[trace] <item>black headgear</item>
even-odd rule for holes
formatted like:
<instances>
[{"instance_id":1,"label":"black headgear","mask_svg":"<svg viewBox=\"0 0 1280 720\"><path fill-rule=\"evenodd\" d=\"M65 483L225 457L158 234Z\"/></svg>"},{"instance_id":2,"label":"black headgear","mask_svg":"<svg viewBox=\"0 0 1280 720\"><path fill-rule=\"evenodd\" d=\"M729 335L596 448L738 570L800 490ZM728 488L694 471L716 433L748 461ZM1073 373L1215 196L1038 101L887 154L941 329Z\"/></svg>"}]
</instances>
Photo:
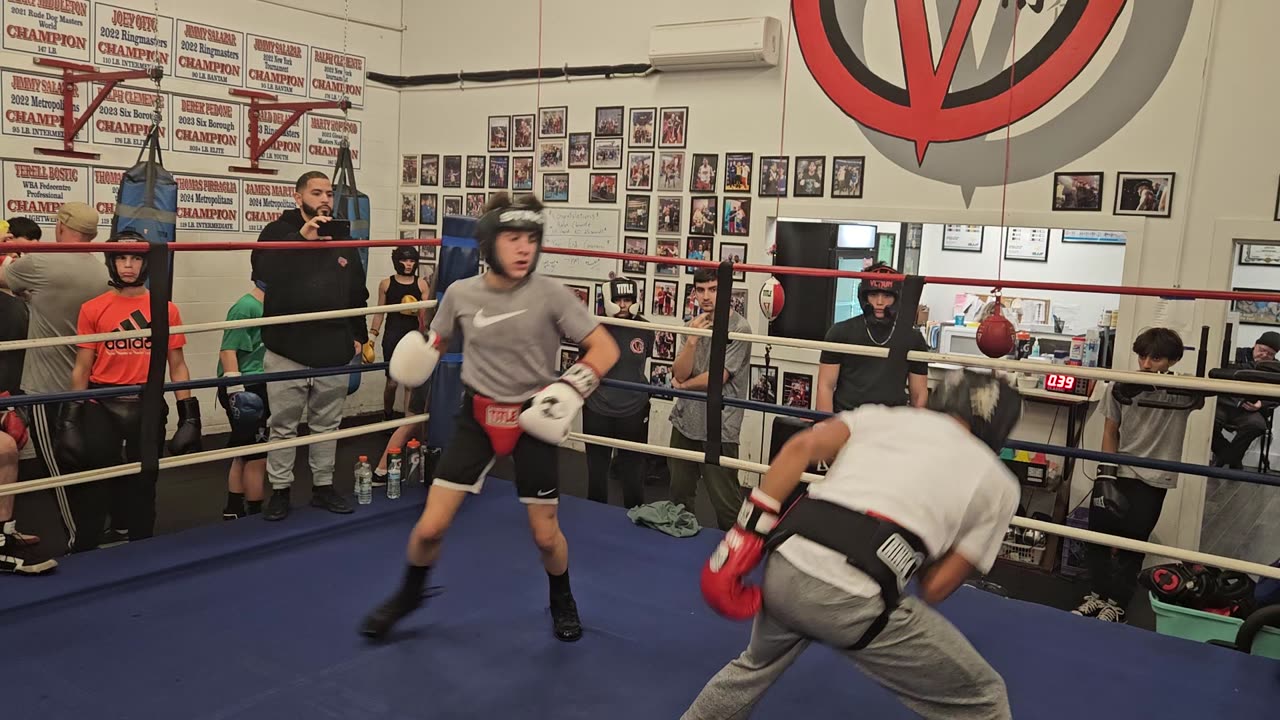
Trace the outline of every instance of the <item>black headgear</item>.
<instances>
[{"instance_id":1,"label":"black headgear","mask_svg":"<svg viewBox=\"0 0 1280 720\"><path fill-rule=\"evenodd\" d=\"M611 318L622 312L617 304L619 299L628 298L634 303L638 300L638 291L636 282L628 278L619 277L611 280L609 284L609 294L605 304L607 313ZM633 304L630 311L631 316L638 314L636 306Z\"/></svg>"},{"instance_id":2,"label":"black headgear","mask_svg":"<svg viewBox=\"0 0 1280 720\"><path fill-rule=\"evenodd\" d=\"M1010 384L989 371L966 369L947 371L929 395L927 407L932 410L956 416L968 423L971 433L980 439L994 451L999 452L1021 417L1022 407L1022 398L1019 392Z\"/></svg>"},{"instance_id":3,"label":"black headgear","mask_svg":"<svg viewBox=\"0 0 1280 720\"><path fill-rule=\"evenodd\" d=\"M866 278L860 282L857 294L858 300L868 324L892 324L896 318L897 302L900 298L900 282L892 279ZM877 317L869 301L869 295L873 292L891 294L895 299L895 303L886 308L883 318ZM881 262L869 267L865 272L883 274L899 274L888 264Z\"/></svg>"},{"instance_id":4,"label":"black headgear","mask_svg":"<svg viewBox=\"0 0 1280 720\"><path fill-rule=\"evenodd\" d=\"M398 246L393 250L392 257L393 265L394 269L397 274L409 274L416 277L418 273L418 267L420 256L418 249L413 246ZM413 269L411 273L404 273L403 263L412 261L413 265Z\"/></svg>"},{"instance_id":5,"label":"black headgear","mask_svg":"<svg viewBox=\"0 0 1280 720\"><path fill-rule=\"evenodd\" d=\"M105 262L109 275L109 286L119 289L129 287L139 287L146 284L148 277L148 262L145 253L122 253L104 252ZM129 284L122 281L115 265L115 259L126 254L136 254L142 258L142 266L137 279ZM118 242L132 243L137 242L147 242L146 238L136 231L130 229L126 229L118 232L108 239L107 243Z\"/></svg>"},{"instance_id":6,"label":"black headgear","mask_svg":"<svg viewBox=\"0 0 1280 720\"><path fill-rule=\"evenodd\" d=\"M496 246L497 236L504 230L528 231L534 233L537 242L541 245L544 225L544 216L540 209L533 209L511 204L507 204L484 213L478 221L475 233L481 257L488 265L492 271L500 275L506 274L497 257ZM536 254L530 268L530 273L536 268L538 257Z\"/></svg>"}]
</instances>

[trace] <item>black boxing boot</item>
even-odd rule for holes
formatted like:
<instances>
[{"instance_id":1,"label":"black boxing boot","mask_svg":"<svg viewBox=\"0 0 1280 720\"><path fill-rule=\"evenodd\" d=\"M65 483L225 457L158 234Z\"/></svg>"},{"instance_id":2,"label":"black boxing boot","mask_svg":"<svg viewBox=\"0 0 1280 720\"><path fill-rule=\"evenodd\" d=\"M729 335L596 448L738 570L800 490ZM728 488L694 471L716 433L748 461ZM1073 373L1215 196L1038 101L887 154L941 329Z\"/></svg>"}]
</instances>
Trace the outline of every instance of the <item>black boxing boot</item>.
<instances>
[{"instance_id":1,"label":"black boxing boot","mask_svg":"<svg viewBox=\"0 0 1280 720\"><path fill-rule=\"evenodd\" d=\"M402 586L385 601L366 616L361 625L359 633L371 639L379 640L385 637L397 622L421 606L426 599L439 593L439 588L425 586L431 568L408 565Z\"/></svg>"},{"instance_id":2,"label":"black boxing boot","mask_svg":"<svg viewBox=\"0 0 1280 720\"><path fill-rule=\"evenodd\" d=\"M562 575L554 575L548 574L550 589L550 611L553 623L553 631L556 638L565 642L573 642L579 640L582 635L582 627L576 604L569 586L568 570Z\"/></svg>"}]
</instances>

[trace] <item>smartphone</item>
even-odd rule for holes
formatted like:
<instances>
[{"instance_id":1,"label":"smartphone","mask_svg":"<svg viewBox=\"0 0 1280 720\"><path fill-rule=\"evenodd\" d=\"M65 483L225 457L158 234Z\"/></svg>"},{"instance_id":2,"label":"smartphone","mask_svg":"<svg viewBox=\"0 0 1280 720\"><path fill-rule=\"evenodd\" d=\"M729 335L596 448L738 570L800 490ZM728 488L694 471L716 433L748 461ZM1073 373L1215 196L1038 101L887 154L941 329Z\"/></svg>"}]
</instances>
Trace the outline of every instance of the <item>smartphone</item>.
<instances>
[{"instance_id":1,"label":"smartphone","mask_svg":"<svg viewBox=\"0 0 1280 720\"><path fill-rule=\"evenodd\" d=\"M319 226L318 231L320 236L340 240L347 240L351 239L351 224L349 220L339 219L331 219Z\"/></svg>"}]
</instances>

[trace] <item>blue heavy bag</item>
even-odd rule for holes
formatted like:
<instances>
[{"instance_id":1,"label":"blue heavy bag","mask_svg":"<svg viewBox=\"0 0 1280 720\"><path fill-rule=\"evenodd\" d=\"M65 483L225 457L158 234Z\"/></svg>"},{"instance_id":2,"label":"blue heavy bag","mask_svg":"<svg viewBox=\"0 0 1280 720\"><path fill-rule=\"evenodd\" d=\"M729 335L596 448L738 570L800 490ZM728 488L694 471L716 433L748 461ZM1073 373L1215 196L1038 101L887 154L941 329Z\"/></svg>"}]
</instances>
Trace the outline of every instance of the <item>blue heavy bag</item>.
<instances>
[{"instance_id":1,"label":"blue heavy bag","mask_svg":"<svg viewBox=\"0 0 1280 720\"><path fill-rule=\"evenodd\" d=\"M159 126L153 124L144 142L136 164L124 172L118 190L112 225L112 234L128 229L139 233L151 243L169 243L175 241L178 198L178 186L172 174L163 167L160 143Z\"/></svg>"},{"instance_id":2,"label":"blue heavy bag","mask_svg":"<svg viewBox=\"0 0 1280 720\"><path fill-rule=\"evenodd\" d=\"M442 357L432 376L428 411L431 418L426 446L433 448L443 448L451 441L455 427L453 420L460 408L463 390L460 373L463 360L461 335L457 334L450 341L450 346ZM477 218L449 215L442 220L441 242L437 264L436 301L442 300L445 292L453 282L477 275L479 270L479 250L474 236Z\"/></svg>"},{"instance_id":3,"label":"blue heavy bag","mask_svg":"<svg viewBox=\"0 0 1280 720\"><path fill-rule=\"evenodd\" d=\"M351 239L360 240L371 240L370 226L371 207L369 197L358 190L351 152L345 138L339 149L332 181L334 195L333 200L333 211L335 219L349 219L351 226ZM358 251L365 273L368 268L368 248L359 248Z\"/></svg>"}]
</instances>

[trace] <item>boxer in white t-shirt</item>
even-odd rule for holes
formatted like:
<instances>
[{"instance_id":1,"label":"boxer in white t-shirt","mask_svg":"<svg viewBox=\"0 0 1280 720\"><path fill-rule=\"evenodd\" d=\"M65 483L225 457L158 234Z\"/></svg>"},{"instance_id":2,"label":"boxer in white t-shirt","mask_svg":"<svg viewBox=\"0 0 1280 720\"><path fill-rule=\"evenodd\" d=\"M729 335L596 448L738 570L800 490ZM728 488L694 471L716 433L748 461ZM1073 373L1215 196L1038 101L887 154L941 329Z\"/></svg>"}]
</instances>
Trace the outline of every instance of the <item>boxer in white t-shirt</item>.
<instances>
[{"instance_id":1,"label":"boxer in white t-shirt","mask_svg":"<svg viewBox=\"0 0 1280 720\"><path fill-rule=\"evenodd\" d=\"M813 640L842 652L924 718L1009 718L1010 711L1004 682L958 630L933 609L975 572L989 572L1019 501L1019 484L997 455L1021 414L1021 397L1011 385L988 373L968 370L949 373L931 395L927 408L866 406L841 413L790 439L778 454L758 489L745 501L738 520L702 571L702 592L709 605L724 617L755 620L749 647L708 683L683 718L687 720L724 720L747 717L759 698ZM779 498L788 498L810 463L833 458L826 476L784 513ZM745 578L770 550L761 588L746 583ZM919 570L919 599L903 593Z\"/></svg>"}]
</instances>

